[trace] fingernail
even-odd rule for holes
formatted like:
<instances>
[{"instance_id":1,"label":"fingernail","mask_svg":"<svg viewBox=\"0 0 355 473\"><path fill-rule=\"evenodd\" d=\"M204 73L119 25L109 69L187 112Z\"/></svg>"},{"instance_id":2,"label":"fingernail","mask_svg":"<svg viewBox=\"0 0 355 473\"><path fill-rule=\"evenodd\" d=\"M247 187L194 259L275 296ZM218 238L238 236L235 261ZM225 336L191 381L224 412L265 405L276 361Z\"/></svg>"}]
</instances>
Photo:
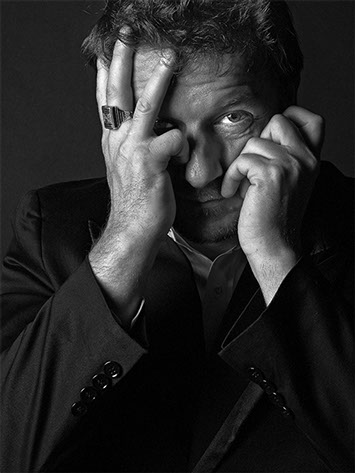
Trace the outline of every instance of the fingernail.
<instances>
[{"instance_id":1,"label":"fingernail","mask_svg":"<svg viewBox=\"0 0 355 473\"><path fill-rule=\"evenodd\" d=\"M130 34L132 30L130 26L126 25L125 25L120 29L120 33L124 35L128 35Z\"/></svg>"},{"instance_id":2,"label":"fingernail","mask_svg":"<svg viewBox=\"0 0 355 473\"><path fill-rule=\"evenodd\" d=\"M162 64L164 64L168 66L174 63L175 57L175 55L173 51L169 49L167 49L162 51L162 55L161 60Z\"/></svg>"},{"instance_id":3,"label":"fingernail","mask_svg":"<svg viewBox=\"0 0 355 473\"><path fill-rule=\"evenodd\" d=\"M118 42L120 42L126 45L127 47L127 44L129 41L132 31L131 27L127 25L124 25L119 31L119 35Z\"/></svg>"}]
</instances>

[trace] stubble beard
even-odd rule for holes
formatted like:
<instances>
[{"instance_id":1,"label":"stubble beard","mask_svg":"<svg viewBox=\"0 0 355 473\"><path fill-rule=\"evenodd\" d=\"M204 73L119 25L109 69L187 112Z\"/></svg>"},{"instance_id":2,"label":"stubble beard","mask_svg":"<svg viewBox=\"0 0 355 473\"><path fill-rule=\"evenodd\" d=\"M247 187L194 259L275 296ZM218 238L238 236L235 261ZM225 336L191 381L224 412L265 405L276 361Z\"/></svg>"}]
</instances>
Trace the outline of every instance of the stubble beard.
<instances>
[{"instance_id":1,"label":"stubble beard","mask_svg":"<svg viewBox=\"0 0 355 473\"><path fill-rule=\"evenodd\" d=\"M237 229L238 221L238 217L231 219L227 222L219 223L221 219L221 213L220 209L202 208L197 206L197 208L192 208L184 203L177 202L177 208L176 217L174 223L174 228L181 236L190 241L197 244L207 244L220 243L224 241L236 238L238 233Z\"/></svg>"},{"instance_id":2,"label":"stubble beard","mask_svg":"<svg viewBox=\"0 0 355 473\"><path fill-rule=\"evenodd\" d=\"M176 203L176 213L175 220L173 225L175 230L183 237L193 243L200 244L207 244L220 243L228 240L237 238L237 227L239 215L235 208L228 214L221 195L221 189L223 176L220 176L203 188L194 188L184 178L184 169L179 167L171 167L169 171L174 190ZM204 202L216 201L216 205L209 205ZM221 198L221 205L217 204Z\"/></svg>"}]
</instances>

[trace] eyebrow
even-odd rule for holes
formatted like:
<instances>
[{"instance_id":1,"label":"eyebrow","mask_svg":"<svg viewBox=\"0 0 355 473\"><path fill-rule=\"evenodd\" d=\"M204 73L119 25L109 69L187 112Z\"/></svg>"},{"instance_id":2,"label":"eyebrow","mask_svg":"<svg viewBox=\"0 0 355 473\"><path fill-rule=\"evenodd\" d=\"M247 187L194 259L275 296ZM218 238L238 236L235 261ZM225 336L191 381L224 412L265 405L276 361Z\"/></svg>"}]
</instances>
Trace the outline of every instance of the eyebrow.
<instances>
[{"instance_id":1,"label":"eyebrow","mask_svg":"<svg viewBox=\"0 0 355 473\"><path fill-rule=\"evenodd\" d=\"M242 93L238 94L239 95L233 98L229 99L225 101L221 101L221 108L226 108L232 106L239 105L243 103L249 103L255 100L255 98L254 94L250 91L243 91Z\"/></svg>"}]
</instances>

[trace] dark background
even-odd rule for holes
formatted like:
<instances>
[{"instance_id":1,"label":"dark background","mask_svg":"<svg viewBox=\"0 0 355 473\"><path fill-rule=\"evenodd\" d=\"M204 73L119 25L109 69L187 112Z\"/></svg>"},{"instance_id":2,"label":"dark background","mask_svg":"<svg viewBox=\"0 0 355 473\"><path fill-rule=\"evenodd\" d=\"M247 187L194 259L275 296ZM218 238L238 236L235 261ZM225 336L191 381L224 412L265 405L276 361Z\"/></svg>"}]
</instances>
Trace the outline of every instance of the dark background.
<instances>
[{"instance_id":1,"label":"dark background","mask_svg":"<svg viewBox=\"0 0 355 473\"><path fill-rule=\"evenodd\" d=\"M104 163L100 148L100 125L96 113L94 72L87 66L80 54L81 43L100 13L103 3L86 1L21 1L1 1L2 17L1 33L2 39L1 73L2 85L2 253L7 249L11 233L10 223L20 196L28 190L55 182L93 177L105 174ZM290 1L305 58L305 67L298 103L326 117L327 133L322 158L332 161L345 173L353 176L354 106L353 88L354 78L354 38L353 27L354 5L352 1Z\"/></svg>"}]
</instances>

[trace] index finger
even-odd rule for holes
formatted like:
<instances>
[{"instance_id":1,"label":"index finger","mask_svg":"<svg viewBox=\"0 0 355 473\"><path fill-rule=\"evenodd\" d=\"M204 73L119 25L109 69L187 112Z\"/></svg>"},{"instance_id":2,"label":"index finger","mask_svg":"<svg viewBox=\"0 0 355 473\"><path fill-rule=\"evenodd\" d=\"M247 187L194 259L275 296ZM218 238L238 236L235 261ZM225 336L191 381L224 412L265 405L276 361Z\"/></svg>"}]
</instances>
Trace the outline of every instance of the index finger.
<instances>
[{"instance_id":1,"label":"index finger","mask_svg":"<svg viewBox=\"0 0 355 473\"><path fill-rule=\"evenodd\" d=\"M175 60L173 53L169 51L163 56L155 67L151 76L147 82L142 93L137 102L133 118L133 122L130 134L135 134L139 138L144 138L151 136L155 122L157 118L171 81L174 71L173 65Z\"/></svg>"},{"instance_id":2,"label":"index finger","mask_svg":"<svg viewBox=\"0 0 355 473\"><path fill-rule=\"evenodd\" d=\"M282 114L295 123L301 133L303 138L309 147L315 154L315 156L319 158L324 139L324 120L321 116L299 106L289 106Z\"/></svg>"},{"instance_id":3,"label":"index finger","mask_svg":"<svg viewBox=\"0 0 355 473\"><path fill-rule=\"evenodd\" d=\"M133 49L125 44L121 41L117 40L114 47L111 63L108 74L106 104L110 106L116 106L122 110L126 110L133 111L133 93L131 84L132 80L132 67ZM121 32L127 32L127 29L122 28Z\"/></svg>"}]
</instances>

